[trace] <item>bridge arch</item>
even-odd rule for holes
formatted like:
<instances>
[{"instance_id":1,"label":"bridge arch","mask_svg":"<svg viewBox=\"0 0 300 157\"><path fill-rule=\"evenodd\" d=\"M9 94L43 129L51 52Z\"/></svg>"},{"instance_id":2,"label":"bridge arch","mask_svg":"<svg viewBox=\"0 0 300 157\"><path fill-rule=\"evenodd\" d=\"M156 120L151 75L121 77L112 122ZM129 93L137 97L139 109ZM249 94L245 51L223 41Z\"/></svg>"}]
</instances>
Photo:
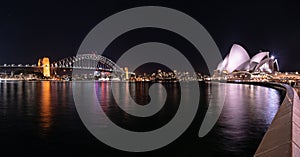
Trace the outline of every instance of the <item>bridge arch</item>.
<instances>
[{"instance_id":1,"label":"bridge arch","mask_svg":"<svg viewBox=\"0 0 300 157\"><path fill-rule=\"evenodd\" d=\"M52 63L51 66L51 68L65 68L80 69L93 70L93 69L97 70L102 70L111 71L111 72L124 74L125 73L123 69L117 65L114 61L111 60L106 57L96 54L79 54L76 56L68 57Z\"/></svg>"}]
</instances>

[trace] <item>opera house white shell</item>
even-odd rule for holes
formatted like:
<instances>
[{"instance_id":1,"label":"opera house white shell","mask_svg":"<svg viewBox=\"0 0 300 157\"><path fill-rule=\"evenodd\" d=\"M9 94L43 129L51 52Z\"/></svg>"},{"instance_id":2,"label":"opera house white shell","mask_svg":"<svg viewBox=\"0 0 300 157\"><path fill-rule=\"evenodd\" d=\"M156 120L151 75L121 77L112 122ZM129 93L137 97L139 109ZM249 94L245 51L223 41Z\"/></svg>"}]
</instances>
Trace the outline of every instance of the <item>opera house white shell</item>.
<instances>
[{"instance_id":1,"label":"opera house white shell","mask_svg":"<svg viewBox=\"0 0 300 157\"><path fill-rule=\"evenodd\" d=\"M225 59L218 64L217 70L222 73L222 72L231 73L235 71L240 71L257 72L274 73L275 71L279 71L278 63L276 59L272 57L269 57L269 52L261 52L257 54L250 59L250 58L247 52L242 46L235 44L234 44L231 49L229 53L225 58Z\"/></svg>"}]
</instances>

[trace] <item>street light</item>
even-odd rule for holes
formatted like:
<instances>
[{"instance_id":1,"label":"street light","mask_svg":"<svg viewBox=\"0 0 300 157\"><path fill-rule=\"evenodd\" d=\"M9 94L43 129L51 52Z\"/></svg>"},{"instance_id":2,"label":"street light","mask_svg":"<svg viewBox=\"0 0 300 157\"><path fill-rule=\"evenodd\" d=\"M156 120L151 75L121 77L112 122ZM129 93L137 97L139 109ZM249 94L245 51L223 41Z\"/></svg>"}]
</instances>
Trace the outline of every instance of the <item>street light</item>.
<instances>
[{"instance_id":1,"label":"street light","mask_svg":"<svg viewBox=\"0 0 300 157\"><path fill-rule=\"evenodd\" d=\"M272 54L271 59L275 59L275 58Z\"/></svg>"}]
</instances>

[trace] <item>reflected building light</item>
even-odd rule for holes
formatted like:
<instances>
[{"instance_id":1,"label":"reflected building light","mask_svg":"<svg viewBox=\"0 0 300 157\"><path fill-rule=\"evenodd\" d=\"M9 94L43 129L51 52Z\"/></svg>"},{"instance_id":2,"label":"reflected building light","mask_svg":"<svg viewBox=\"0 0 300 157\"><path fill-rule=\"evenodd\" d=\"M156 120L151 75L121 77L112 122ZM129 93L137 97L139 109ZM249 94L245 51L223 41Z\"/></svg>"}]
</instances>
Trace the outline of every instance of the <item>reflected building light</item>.
<instances>
[{"instance_id":1,"label":"reflected building light","mask_svg":"<svg viewBox=\"0 0 300 157\"><path fill-rule=\"evenodd\" d=\"M250 85L250 95L253 96L254 94L254 89L253 85Z\"/></svg>"},{"instance_id":2,"label":"reflected building light","mask_svg":"<svg viewBox=\"0 0 300 157\"><path fill-rule=\"evenodd\" d=\"M49 81L45 81L47 82L43 82L41 88L42 90L40 94L41 94L41 99L42 101L40 114L41 118L41 126L44 133L45 134L50 128L52 124L52 120L51 103L51 86Z\"/></svg>"}]
</instances>

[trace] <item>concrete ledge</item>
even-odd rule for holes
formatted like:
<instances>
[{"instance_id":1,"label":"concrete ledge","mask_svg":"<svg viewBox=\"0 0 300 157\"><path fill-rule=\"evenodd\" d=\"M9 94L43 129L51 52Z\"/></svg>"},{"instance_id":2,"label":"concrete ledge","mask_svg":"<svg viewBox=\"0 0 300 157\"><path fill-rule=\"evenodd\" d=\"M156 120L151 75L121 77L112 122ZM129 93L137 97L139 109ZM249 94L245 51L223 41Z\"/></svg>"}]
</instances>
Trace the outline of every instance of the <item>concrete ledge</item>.
<instances>
[{"instance_id":1,"label":"concrete ledge","mask_svg":"<svg viewBox=\"0 0 300 157\"><path fill-rule=\"evenodd\" d=\"M286 94L282 103L271 124L264 136L254 156L257 157L300 157L300 103L299 96L293 88L288 85L275 83L268 83L269 85L274 86L280 86L285 88ZM264 84L259 84L262 85Z\"/></svg>"}]
</instances>

